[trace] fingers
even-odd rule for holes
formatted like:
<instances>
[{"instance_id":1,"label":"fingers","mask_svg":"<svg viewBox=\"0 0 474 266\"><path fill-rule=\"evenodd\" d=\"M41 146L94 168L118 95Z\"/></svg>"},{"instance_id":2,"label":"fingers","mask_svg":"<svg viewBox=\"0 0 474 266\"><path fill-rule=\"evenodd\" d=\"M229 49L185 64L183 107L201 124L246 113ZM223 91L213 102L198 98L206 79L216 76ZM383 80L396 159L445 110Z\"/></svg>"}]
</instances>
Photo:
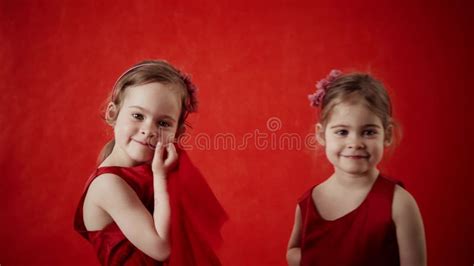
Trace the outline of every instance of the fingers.
<instances>
[{"instance_id":1,"label":"fingers","mask_svg":"<svg viewBox=\"0 0 474 266\"><path fill-rule=\"evenodd\" d=\"M161 141L156 144L154 158L152 159L156 160L163 161L164 151L164 146Z\"/></svg>"},{"instance_id":2,"label":"fingers","mask_svg":"<svg viewBox=\"0 0 474 266\"><path fill-rule=\"evenodd\" d=\"M164 163L166 166L167 167L171 166L177 160L178 156L176 149L176 148L172 142L166 145L167 154L167 158L166 158Z\"/></svg>"},{"instance_id":3,"label":"fingers","mask_svg":"<svg viewBox=\"0 0 474 266\"><path fill-rule=\"evenodd\" d=\"M169 143L165 145L162 142L158 142L156 146L155 152L152 164L152 169L154 173L160 173L165 174L171 170L175 165L178 158L178 154L176 148L173 143ZM166 148L166 153L165 151Z\"/></svg>"}]
</instances>

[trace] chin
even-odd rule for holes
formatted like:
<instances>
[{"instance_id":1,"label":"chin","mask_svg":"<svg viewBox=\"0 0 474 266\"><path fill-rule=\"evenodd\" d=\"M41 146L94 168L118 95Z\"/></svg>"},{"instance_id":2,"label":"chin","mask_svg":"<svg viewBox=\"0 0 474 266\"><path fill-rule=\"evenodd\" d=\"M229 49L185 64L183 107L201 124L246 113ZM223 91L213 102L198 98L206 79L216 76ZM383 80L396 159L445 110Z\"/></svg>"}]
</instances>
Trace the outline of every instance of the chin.
<instances>
[{"instance_id":1,"label":"chin","mask_svg":"<svg viewBox=\"0 0 474 266\"><path fill-rule=\"evenodd\" d=\"M153 157L151 155L139 154L132 154L128 157L132 158L130 159L136 163L136 164L140 164L152 161Z\"/></svg>"},{"instance_id":2,"label":"chin","mask_svg":"<svg viewBox=\"0 0 474 266\"><path fill-rule=\"evenodd\" d=\"M342 168L339 168L344 172L353 175L363 175L367 173L368 173L368 169L364 168L348 167L344 168L343 166Z\"/></svg>"}]
</instances>

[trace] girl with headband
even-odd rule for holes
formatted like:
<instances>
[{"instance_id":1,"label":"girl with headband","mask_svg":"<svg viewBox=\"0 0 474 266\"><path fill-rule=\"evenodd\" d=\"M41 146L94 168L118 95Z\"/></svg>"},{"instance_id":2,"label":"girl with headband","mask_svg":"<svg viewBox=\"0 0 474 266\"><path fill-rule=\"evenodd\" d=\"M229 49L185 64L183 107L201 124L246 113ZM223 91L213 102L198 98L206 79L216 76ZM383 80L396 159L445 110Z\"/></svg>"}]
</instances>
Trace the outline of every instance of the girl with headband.
<instances>
[{"instance_id":1,"label":"girl with headband","mask_svg":"<svg viewBox=\"0 0 474 266\"><path fill-rule=\"evenodd\" d=\"M186 153L173 143L184 131L188 114L197 111L196 89L190 78L165 61L143 61L128 70L119 78L114 87L104 114L105 121L113 128L114 137L103 149L99 158L98 167L87 181L75 215L74 227L85 239L91 243L102 265L221 265L214 250L220 241L220 229L227 217L224 211L198 170L194 167Z\"/></svg>"}]
</instances>

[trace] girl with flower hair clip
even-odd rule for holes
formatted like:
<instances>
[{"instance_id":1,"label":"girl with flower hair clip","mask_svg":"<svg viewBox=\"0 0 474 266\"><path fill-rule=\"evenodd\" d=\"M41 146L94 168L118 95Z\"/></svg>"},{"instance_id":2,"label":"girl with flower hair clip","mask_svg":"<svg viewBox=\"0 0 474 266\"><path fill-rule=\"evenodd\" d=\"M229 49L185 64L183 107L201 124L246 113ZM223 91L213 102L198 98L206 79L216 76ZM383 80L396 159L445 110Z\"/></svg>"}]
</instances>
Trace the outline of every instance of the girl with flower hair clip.
<instances>
[{"instance_id":1,"label":"girl with flower hair clip","mask_svg":"<svg viewBox=\"0 0 474 266\"><path fill-rule=\"evenodd\" d=\"M74 229L91 243L102 265L221 265L214 251L220 240L220 229L227 216L197 168L192 164L187 154L173 143L184 132L187 115L197 109L196 88L189 77L164 61L143 61L132 67L120 76L114 87L104 114L106 122L113 128L114 137L104 148L99 158L98 167L88 179L76 211L74 222Z\"/></svg>"},{"instance_id":2,"label":"girl with flower hair clip","mask_svg":"<svg viewBox=\"0 0 474 266\"><path fill-rule=\"evenodd\" d=\"M299 198L296 209L294 226L290 238L287 251L288 265L426 265L426 252L423 222L415 200L399 183L381 174L377 167L383 156L384 149L392 143L394 126L390 99L383 85L368 74L353 73L344 74L334 69L326 78L318 82L316 92L308 97L312 106L320 108L319 121L316 126L316 139L324 149L327 158L334 168L334 172L329 178L313 187Z\"/></svg>"}]
</instances>

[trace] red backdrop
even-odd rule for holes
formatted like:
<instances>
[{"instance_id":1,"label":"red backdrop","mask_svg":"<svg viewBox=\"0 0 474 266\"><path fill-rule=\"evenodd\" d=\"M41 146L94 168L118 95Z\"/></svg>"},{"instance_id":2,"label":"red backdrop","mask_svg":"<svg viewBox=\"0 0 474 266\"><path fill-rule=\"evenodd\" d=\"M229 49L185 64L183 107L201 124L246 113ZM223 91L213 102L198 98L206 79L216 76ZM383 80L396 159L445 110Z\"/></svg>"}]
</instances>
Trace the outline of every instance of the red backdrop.
<instances>
[{"instance_id":1,"label":"red backdrop","mask_svg":"<svg viewBox=\"0 0 474 266\"><path fill-rule=\"evenodd\" d=\"M418 202L425 222L429 265L471 265L473 246L473 184L468 169L472 129L468 106L472 93L468 82L472 58L472 6L466 1L377 1L269 1L258 3L250 1L162 1L0 1L0 98L0 163L1 175L0 265L67 264L97 265L91 246L72 230L73 213L85 181L95 166L96 155L110 136L99 115L99 110L115 80L125 68L143 59L163 58L190 73L200 89L201 111L190 119L194 128L188 132L201 144L211 140L210 148L191 142L190 156L203 172L231 218L223 230L225 244L220 251L223 265L285 265L285 254L297 197L311 185L328 176L330 168L321 153L308 148L273 145L285 135L296 134L300 139L312 132L315 116L305 97L314 90L314 83L333 69L370 71L386 83L393 98L396 117L403 128L403 140L383 166L383 171L402 180ZM240 148L224 147L216 138L224 134L231 136ZM260 144L255 135L262 135Z\"/></svg>"}]
</instances>

